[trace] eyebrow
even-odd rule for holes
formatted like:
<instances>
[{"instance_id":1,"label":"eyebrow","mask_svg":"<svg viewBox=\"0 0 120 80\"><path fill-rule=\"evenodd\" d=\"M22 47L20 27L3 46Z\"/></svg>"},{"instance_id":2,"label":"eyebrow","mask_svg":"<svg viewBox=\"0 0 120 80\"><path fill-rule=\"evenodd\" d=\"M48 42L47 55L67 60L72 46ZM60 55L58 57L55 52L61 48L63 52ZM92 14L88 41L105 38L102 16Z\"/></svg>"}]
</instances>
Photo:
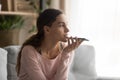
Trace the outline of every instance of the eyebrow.
<instances>
[{"instance_id":1,"label":"eyebrow","mask_svg":"<svg viewBox=\"0 0 120 80\"><path fill-rule=\"evenodd\" d=\"M65 24L66 24L67 26L68 22L58 22L58 24L62 24L60 23Z\"/></svg>"},{"instance_id":2,"label":"eyebrow","mask_svg":"<svg viewBox=\"0 0 120 80\"><path fill-rule=\"evenodd\" d=\"M64 23L65 25L65 22L58 22L58 24Z\"/></svg>"}]
</instances>

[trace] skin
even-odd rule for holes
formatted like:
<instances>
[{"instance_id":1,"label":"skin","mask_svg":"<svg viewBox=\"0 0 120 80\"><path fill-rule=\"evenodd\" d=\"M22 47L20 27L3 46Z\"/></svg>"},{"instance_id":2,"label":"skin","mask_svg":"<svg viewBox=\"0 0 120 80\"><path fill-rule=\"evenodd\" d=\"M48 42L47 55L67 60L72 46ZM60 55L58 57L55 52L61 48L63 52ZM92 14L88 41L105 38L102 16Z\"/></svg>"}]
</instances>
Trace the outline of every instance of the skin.
<instances>
[{"instance_id":1,"label":"skin","mask_svg":"<svg viewBox=\"0 0 120 80\"><path fill-rule=\"evenodd\" d=\"M64 47L63 52L66 53L68 53L75 49L81 44L83 40L81 39L76 38L78 37L68 37L68 35L69 29L68 29L66 16L63 14L59 14L61 15L58 15L55 22L54 21L51 27L45 26L44 25L45 37L43 43L42 41L41 49L42 51L41 52L43 57L50 59L52 59L56 57L60 52L60 50L58 48L60 42L69 43L65 46Z\"/></svg>"}]
</instances>

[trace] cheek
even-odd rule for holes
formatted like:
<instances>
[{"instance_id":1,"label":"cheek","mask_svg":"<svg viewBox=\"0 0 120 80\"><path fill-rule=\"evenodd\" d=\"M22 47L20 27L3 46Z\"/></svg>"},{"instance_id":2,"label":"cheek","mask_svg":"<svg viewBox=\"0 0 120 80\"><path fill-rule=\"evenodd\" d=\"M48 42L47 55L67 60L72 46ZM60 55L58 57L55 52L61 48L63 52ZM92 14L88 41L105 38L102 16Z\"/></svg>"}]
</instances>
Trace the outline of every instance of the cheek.
<instances>
[{"instance_id":1,"label":"cheek","mask_svg":"<svg viewBox=\"0 0 120 80\"><path fill-rule=\"evenodd\" d=\"M54 34L57 36L55 37L60 36L62 35L62 32L58 30L57 32L56 30Z\"/></svg>"},{"instance_id":2,"label":"cheek","mask_svg":"<svg viewBox=\"0 0 120 80\"><path fill-rule=\"evenodd\" d=\"M55 32L59 35L63 35L64 34L64 30L62 29L60 29Z\"/></svg>"},{"instance_id":3,"label":"cheek","mask_svg":"<svg viewBox=\"0 0 120 80\"><path fill-rule=\"evenodd\" d=\"M63 28L56 28L58 29L53 29L53 32L56 34L60 34L64 32Z\"/></svg>"},{"instance_id":4,"label":"cheek","mask_svg":"<svg viewBox=\"0 0 120 80\"><path fill-rule=\"evenodd\" d=\"M57 28L53 28L51 31L51 34L49 34L55 37L62 37L64 34L64 29L61 27Z\"/></svg>"},{"instance_id":5,"label":"cheek","mask_svg":"<svg viewBox=\"0 0 120 80\"><path fill-rule=\"evenodd\" d=\"M53 38L59 36L60 35L60 31L56 30L52 30L50 33L50 36L53 36Z\"/></svg>"},{"instance_id":6,"label":"cheek","mask_svg":"<svg viewBox=\"0 0 120 80\"><path fill-rule=\"evenodd\" d=\"M54 37L52 38L61 39L63 36L63 34L61 30L56 30L53 34Z\"/></svg>"}]
</instances>

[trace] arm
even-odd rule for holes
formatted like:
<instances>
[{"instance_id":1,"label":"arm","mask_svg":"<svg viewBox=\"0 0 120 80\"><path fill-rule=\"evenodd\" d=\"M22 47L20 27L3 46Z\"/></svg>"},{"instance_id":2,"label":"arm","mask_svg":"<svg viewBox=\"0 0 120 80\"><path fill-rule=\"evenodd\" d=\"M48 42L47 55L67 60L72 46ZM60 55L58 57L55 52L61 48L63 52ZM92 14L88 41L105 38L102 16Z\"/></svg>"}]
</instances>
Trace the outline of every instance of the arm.
<instances>
[{"instance_id":1,"label":"arm","mask_svg":"<svg viewBox=\"0 0 120 80\"><path fill-rule=\"evenodd\" d=\"M70 65L71 62L73 57L73 53L72 52L68 54L66 54L62 53L61 56L61 60L59 64L59 66L56 73L54 77L55 78L51 80L67 80L68 78L68 73Z\"/></svg>"},{"instance_id":2,"label":"arm","mask_svg":"<svg viewBox=\"0 0 120 80\"><path fill-rule=\"evenodd\" d=\"M30 46L27 46L23 48L21 60L21 64L25 70L28 75L29 75L30 79L31 80L47 80L47 79L43 73L40 66L39 65L37 57L37 52L36 54L35 49Z\"/></svg>"},{"instance_id":3,"label":"arm","mask_svg":"<svg viewBox=\"0 0 120 80\"><path fill-rule=\"evenodd\" d=\"M58 69L55 76L53 80L67 80L68 78L68 72L70 64L72 60L74 53L73 55L73 50L74 50L84 41L82 39L74 38L70 37L69 39L68 37L68 45L64 47L63 51L62 49L61 59Z\"/></svg>"}]
</instances>

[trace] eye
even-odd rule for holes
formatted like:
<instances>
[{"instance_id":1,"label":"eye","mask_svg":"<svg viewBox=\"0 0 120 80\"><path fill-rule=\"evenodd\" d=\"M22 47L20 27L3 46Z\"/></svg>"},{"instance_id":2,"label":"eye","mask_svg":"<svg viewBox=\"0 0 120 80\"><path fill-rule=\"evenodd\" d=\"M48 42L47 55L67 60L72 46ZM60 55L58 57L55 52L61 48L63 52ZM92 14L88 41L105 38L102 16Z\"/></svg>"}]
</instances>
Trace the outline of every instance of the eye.
<instances>
[{"instance_id":1,"label":"eye","mask_svg":"<svg viewBox=\"0 0 120 80\"><path fill-rule=\"evenodd\" d=\"M60 26L66 26L64 24L60 24Z\"/></svg>"},{"instance_id":2,"label":"eye","mask_svg":"<svg viewBox=\"0 0 120 80\"><path fill-rule=\"evenodd\" d=\"M59 26L60 27L65 27L65 24L64 23L60 23Z\"/></svg>"}]
</instances>

